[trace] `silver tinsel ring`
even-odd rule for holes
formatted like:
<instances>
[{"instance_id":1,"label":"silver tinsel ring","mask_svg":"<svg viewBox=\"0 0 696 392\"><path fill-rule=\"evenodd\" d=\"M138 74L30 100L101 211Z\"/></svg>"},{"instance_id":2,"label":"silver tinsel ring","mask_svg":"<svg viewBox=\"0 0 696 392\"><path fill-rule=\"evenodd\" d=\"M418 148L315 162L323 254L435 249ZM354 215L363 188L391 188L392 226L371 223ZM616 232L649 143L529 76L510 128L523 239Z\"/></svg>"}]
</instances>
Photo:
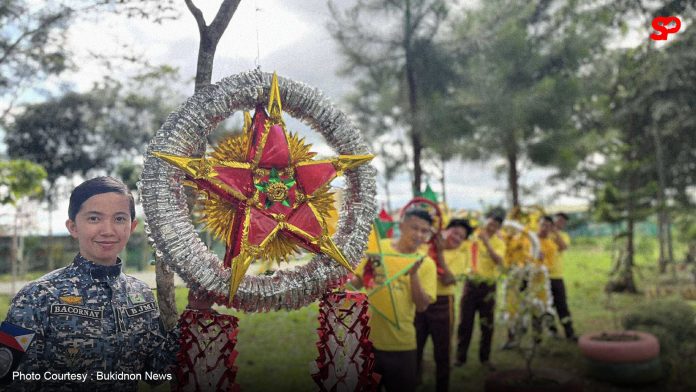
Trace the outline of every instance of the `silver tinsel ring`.
<instances>
[{"instance_id":1,"label":"silver tinsel ring","mask_svg":"<svg viewBox=\"0 0 696 392\"><path fill-rule=\"evenodd\" d=\"M143 171L138 185L145 215L145 232L154 248L158 261L170 266L193 290L204 290L219 298L226 297L229 289L230 271L224 267L221 259L207 248L197 233L191 220L182 183L184 173L154 157L153 151L186 156L199 157L204 154L207 135L223 120L229 117L236 111L254 109L258 101L268 102L272 74L254 70L228 77L196 93L174 112L169 115L150 143L146 153ZM300 308L320 298L326 291L343 283L347 274L346 269L324 255L316 255L309 263L289 269L276 271L272 276L245 276L234 298L232 307L250 312ZM284 111L323 135L328 145L338 153L350 155L369 154L369 150L359 131L344 114L330 103L321 92L302 83L279 77L279 87ZM345 190L334 241L354 268L359 263L366 244L377 209L375 198L376 189L374 168L368 164L345 172Z\"/></svg>"}]
</instances>

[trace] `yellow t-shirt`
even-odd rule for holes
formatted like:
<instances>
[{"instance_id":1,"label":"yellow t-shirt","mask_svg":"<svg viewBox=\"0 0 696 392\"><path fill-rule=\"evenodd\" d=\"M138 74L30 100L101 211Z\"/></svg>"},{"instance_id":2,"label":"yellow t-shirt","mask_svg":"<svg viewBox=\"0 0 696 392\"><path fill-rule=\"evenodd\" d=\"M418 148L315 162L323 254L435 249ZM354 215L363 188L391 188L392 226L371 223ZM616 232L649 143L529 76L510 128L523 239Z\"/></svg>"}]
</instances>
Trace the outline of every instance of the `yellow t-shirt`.
<instances>
[{"instance_id":1,"label":"yellow t-shirt","mask_svg":"<svg viewBox=\"0 0 696 392\"><path fill-rule=\"evenodd\" d=\"M562 267L559 255L558 246L552 237L548 236L545 238L540 238L541 264L545 265L548 269L550 278L558 278L562 277Z\"/></svg>"},{"instance_id":2,"label":"yellow t-shirt","mask_svg":"<svg viewBox=\"0 0 696 392\"><path fill-rule=\"evenodd\" d=\"M464 275L468 267L469 249L469 245L466 241L461 246L455 249L447 250L443 251L443 256L450 271L456 279ZM439 296L456 295L458 291L456 284L448 285L444 285L438 278L437 285L437 295Z\"/></svg>"},{"instance_id":3,"label":"yellow t-shirt","mask_svg":"<svg viewBox=\"0 0 696 392\"><path fill-rule=\"evenodd\" d=\"M494 282L497 279L499 271L497 266L491 257L486 247L480 239L476 239L471 243L472 253L474 245L478 248L476 260L474 260L473 252L471 255L470 267L471 266L469 275L476 279L476 278L485 280L490 282ZM504 241L497 236L493 236L488 240L492 248L499 256L504 257L506 250L506 245Z\"/></svg>"},{"instance_id":4,"label":"yellow t-shirt","mask_svg":"<svg viewBox=\"0 0 696 392\"><path fill-rule=\"evenodd\" d=\"M471 240L464 240L460 246L456 249L452 250L446 250L444 253L445 258L452 273L456 278L460 278L466 275L470 268L470 254ZM450 257L448 257L448 252L454 253L455 257L450 262Z\"/></svg>"},{"instance_id":5,"label":"yellow t-shirt","mask_svg":"<svg viewBox=\"0 0 696 392\"><path fill-rule=\"evenodd\" d=\"M564 231L558 231L558 233L561 238L565 243L567 247L569 247L571 243L571 239L568 233Z\"/></svg>"},{"instance_id":6,"label":"yellow t-shirt","mask_svg":"<svg viewBox=\"0 0 696 392\"><path fill-rule=\"evenodd\" d=\"M563 255L564 251L559 250L557 253L556 261L554 264L553 268L549 268L549 274L550 278L558 279L562 278L563 268ZM563 241L567 247L570 246L571 240L570 236L564 231L559 231L558 234Z\"/></svg>"},{"instance_id":7,"label":"yellow t-shirt","mask_svg":"<svg viewBox=\"0 0 696 392\"><path fill-rule=\"evenodd\" d=\"M407 351L416 349L416 333L414 323L416 307L411 294L411 281L407 272L391 281L391 296L387 286L368 290L368 300L371 304L369 325L370 329L370 339L376 349L386 351ZM405 269L416 260L412 257L403 256L392 247L392 239L384 239L379 242L384 256L382 265L373 266L375 283L380 286L387 280ZM436 298L437 275L435 262L429 257L424 255L424 260L417 272L421 286L430 299L430 303L434 303ZM355 269L358 276L363 276L363 263ZM398 322L398 327L390 317L392 312Z\"/></svg>"}]
</instances>

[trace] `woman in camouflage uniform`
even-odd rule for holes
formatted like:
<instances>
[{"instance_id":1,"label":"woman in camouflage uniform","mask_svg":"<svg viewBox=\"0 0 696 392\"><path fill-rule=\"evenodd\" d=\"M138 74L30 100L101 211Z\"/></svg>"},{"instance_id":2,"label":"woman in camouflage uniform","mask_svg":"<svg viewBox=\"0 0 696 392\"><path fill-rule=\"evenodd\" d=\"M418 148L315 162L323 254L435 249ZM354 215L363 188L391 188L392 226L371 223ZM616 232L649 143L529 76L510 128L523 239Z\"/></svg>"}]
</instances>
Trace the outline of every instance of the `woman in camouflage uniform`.
<instances>
[{"instance_id":1,"label":"woman in camouflage uniform","mask_svg":"<svg viewBox=\"0 0 696 392\"><path fill-rule=\"evenodd\" d=\"M136 390L139 380L153 382L172 379L171 370L178 347L178 328L165 332L153 293L147 284L123 273L121 261L118 257L137 225L133 198L127 187L120 181L110 177L99 177L87 181L75 188L71 195L66 225L72 237L78 240L80 251L70 265L52 272L25 286L13 299L6 319L7 323L34 331L34 336L12 377L11 389L28 390L86 390L95 391Z\"/></svg>"}]
</instances>

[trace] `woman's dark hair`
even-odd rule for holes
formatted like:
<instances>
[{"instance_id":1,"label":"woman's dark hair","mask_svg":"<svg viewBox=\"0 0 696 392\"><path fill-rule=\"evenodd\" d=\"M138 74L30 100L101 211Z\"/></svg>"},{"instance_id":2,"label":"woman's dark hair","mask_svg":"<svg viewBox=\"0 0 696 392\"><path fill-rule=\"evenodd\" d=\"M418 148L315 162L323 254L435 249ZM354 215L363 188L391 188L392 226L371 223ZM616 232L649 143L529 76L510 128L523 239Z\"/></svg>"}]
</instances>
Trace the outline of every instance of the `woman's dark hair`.
<instances>
[{"instance_id":1,"label":"woman's dark hair","mask_svg":"<svg viewBox=\"0 0 696 392\"><path fill-rule=\"evenodd\" d=\"M416 217L420 219L422 219L426 221L431 225L433 224L433 219L432 217L426 210L417 208L413 208L406 211L402 219L402 221L403 221L410 217Z\"/></svg>"},{"instance_id":2,"label":"woman's dark hair","mask_svg":"<svg viewBox=\"0 0 696 392\"><path fill-rule=\"evenodd\" d=\"M551 216L547 215L545 215L540 218L541 221L545 221L550 223L553 224L554 222Z\"/></svg>"},{"instance_id":3,"label":"woman's dark hair","mask_svg":"<svg viewBox=\"0 0 696 392\"><path fill-rule=\"evenodd\" d=\"M461 227L465 229L467 234L465 238L467 238L472 234L473 230L473 228L470 223L468 219L460 219L456 218L458 219L452 219L448 224L446 228L447 229L454 227Z\"/></svg>"},{"instance_id":4,"label":"woman's dark hair","mask_svg":"<svg viewBox=\"0 0 696 392\"><path fill-rule=\"evenodd\" d=\"M554 215L557 217L561 217L568 221L570 220L569 216L565 213L563 212L559 212Z\"/></svg>"},{"instance_id":5,"label":"woman's dark hair","mask_svg":"<svg viewBox=\"0 0 696 392\"><path fill-rule=\"evenodd\" d=\"M487 219L492 219L498 223L498 224L502 225L502 224L504 220L502 216L495 214L489 214L487 217Z\"/></svg>"},{"instance_id":6,"label":"woman's dark hair","mask_svg":"<svg viewBox=\"0 0 696 392\"><path fill-rule=\"evenodd\" d=\"M133 196L127 186L121 181L112 177L103 176L91 179L84 182L74 188L71 194L69 203L68 214L70 220L75 221L77 215L83 203L88 199L93 196L105 193L116 193L126 195L129 199L131 220L135 220L135 204Z\"/></svg>"}]
</instances>

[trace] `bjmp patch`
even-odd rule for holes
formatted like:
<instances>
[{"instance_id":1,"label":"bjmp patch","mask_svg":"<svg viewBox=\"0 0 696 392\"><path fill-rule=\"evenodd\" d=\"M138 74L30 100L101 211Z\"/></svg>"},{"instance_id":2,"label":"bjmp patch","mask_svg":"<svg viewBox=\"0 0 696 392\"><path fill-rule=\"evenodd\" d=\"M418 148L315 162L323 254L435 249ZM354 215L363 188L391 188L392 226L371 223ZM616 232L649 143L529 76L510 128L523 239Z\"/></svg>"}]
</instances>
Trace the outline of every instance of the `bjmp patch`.
<instances>
[{"instance_id":1,"label":"bjmp patch","mask_svg":"<svg viewBox=\"0 0 696 392\"><path fill-rule=\"evenodd\" d=\"M125 309L127 316L130 317L136 316L144 313L151 312L156 310L156 305L154 301L153 301L131 307Z\"/></svg>"}]
</instances>

